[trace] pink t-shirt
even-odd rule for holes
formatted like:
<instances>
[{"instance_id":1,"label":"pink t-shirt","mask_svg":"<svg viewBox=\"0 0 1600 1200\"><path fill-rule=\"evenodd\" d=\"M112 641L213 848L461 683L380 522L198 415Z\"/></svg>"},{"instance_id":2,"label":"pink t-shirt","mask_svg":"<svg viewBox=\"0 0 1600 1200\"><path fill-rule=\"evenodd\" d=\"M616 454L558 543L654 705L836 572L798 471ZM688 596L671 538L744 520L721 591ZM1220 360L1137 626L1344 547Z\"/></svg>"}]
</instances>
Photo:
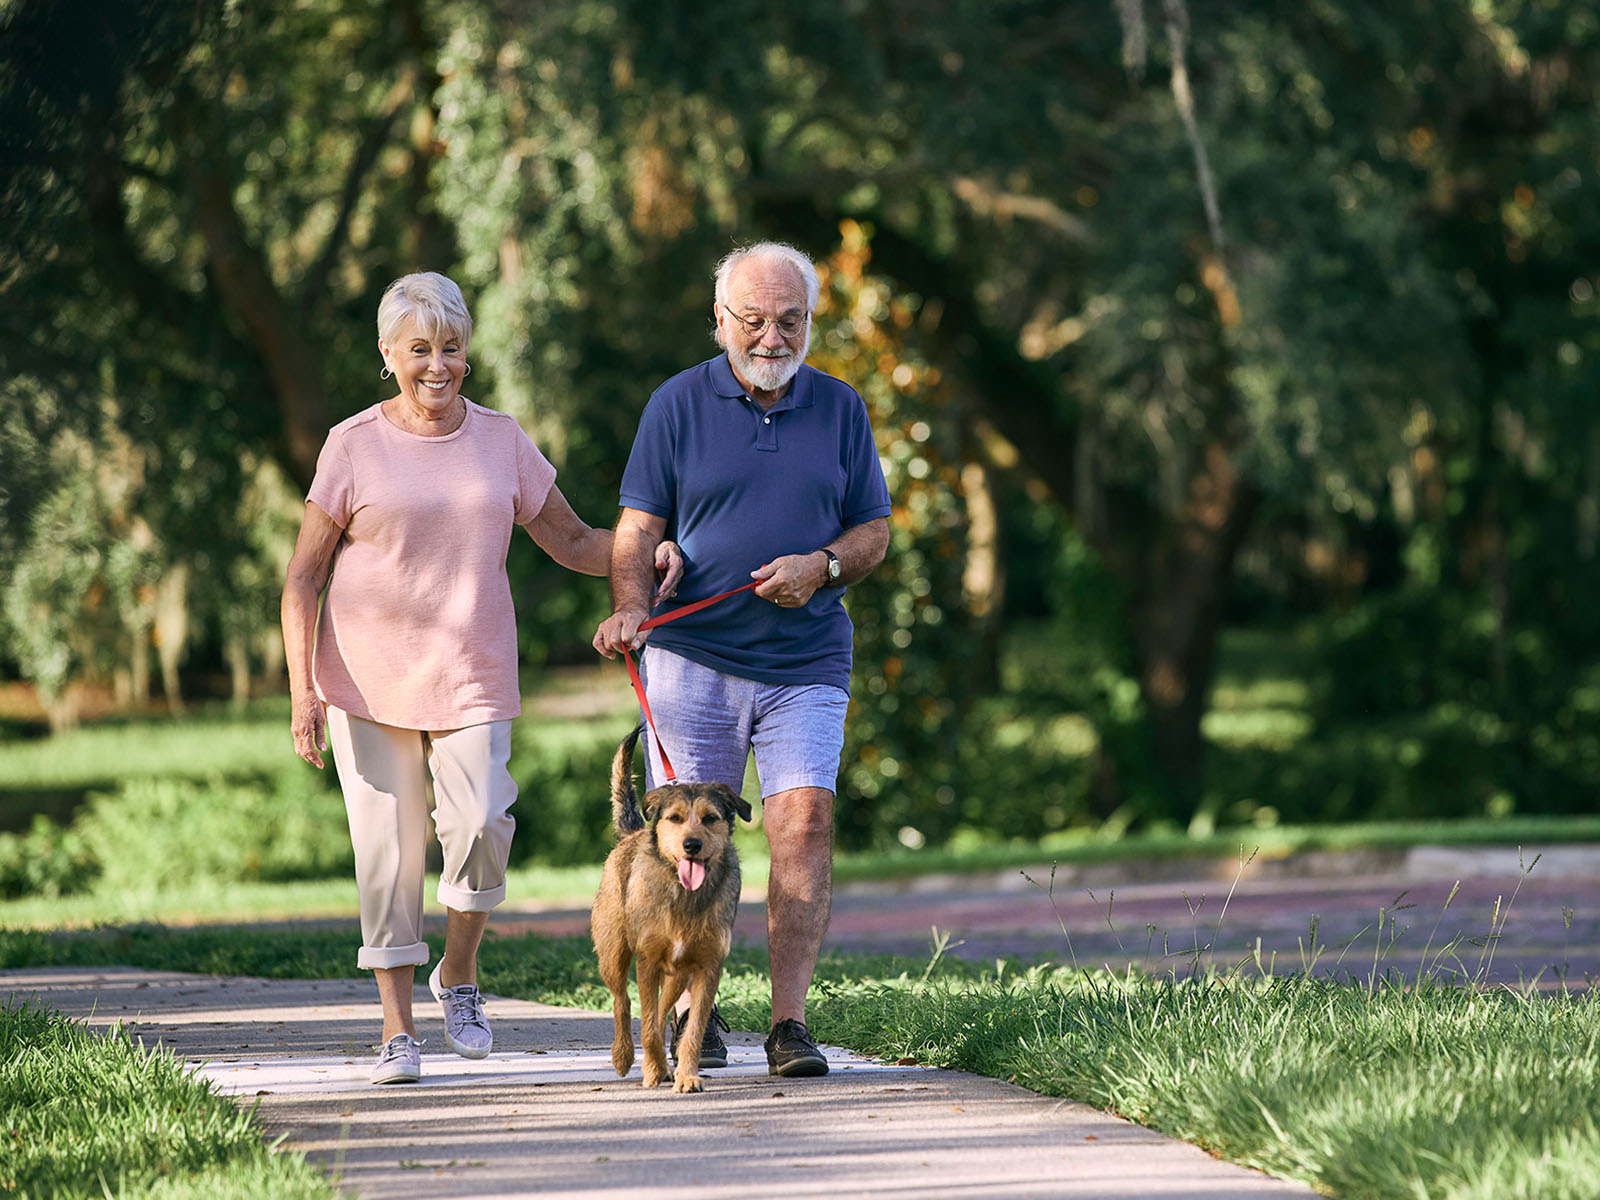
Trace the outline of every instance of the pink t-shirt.
<instances>
[{"instance_id":1,"label":"pink t-shirt","mask_svg":"<svg viewBox=\"0 0 1600 1200\"><path fill-rule=\"evenodd\" d=\"M400 430L374 405L332 428L325 442L308 497L342 528L318 625L313 672L317 693L326 702L371 721L403 728L441 731L516 717L521 711L514 611L505 564L513 529L538 517L557 473L511 416L468 402L463 425L447 437L423 437Z\"/></svg>"}]
</instances>

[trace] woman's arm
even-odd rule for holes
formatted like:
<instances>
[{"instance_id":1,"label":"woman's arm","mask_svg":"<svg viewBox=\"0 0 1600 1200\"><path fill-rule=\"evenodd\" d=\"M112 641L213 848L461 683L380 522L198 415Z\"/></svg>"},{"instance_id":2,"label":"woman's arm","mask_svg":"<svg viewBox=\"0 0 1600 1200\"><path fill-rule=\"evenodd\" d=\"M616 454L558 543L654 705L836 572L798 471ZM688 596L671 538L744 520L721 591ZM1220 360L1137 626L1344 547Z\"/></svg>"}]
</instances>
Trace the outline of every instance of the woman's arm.
<instances>
[{"instance_id":1,"label":"woman's arm","mask_svg":"<svg viewBox=\"0 0 1600 1200\"><path fill-rule=\"evenodd\" d=\"M610 575L612 565L613 531L591 527L578 517L558 487L553 486L538 516L524 527L536 543L560 565L581 573L598 576ZM652 562L659 580L653 603L658 603L674 592L683 575L684 565L681 549L674 542L662 541L653 548Z\"/></svg>"},{"instance_id":2,"label":"woman's arm","mask_svg":"<svg viewBox=\"0 0 1600 1200\"><path fill-rule=\"evenodd\" d=\"M292 705L291 728L297 755L320 769L324 764L321 753L326 747L324 709L312 682L312 665L319 601L329 576L332 555L343 531L316 503L308 502L288 570L280 608Z\"/></svg>"},{"instance_id":3,"label":"woman's arm","mask_svg":"<svg viewBox=\"0 0 1600 1200\"><path fill-rule=\"evenodd\" d=\"M524 526L531 537L554 561L573 571L594 576L605 576L609 571L612 538L610 531L592 527L579 518L558 486L552 486L538 515Z\"/></svg>"}]
</instances>

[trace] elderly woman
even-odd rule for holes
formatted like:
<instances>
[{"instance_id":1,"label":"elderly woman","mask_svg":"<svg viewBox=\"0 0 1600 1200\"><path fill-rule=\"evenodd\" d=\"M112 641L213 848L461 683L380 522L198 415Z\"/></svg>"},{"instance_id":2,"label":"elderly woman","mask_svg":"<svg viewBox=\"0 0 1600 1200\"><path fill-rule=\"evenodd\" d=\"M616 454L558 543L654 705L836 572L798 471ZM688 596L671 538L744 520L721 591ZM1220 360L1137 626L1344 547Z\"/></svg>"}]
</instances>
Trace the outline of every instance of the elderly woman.
<instances>
[{"instance_id":1,"label":"elderly woman","mask_svg":"<svg viewBox=\"0 0 1600 1200\"><path fill-rule=\"evenodd\" d=\"M332 428L321 452L285 585L281 611L292 693L292 730L297 754L320 769L325 743L331 742L354 845L363 942L357 965L374 971L383 1010L383 1046L371 1080L384 1084L420 1079L420 1053L412 1013L414 968L430 960L422 929L425 830L430 797L444 862L437 897L447 909L446 948L428 983L444 1010L446 1044L462 1057L483 1058L493 1045L477 984L476 955L490 911L503 900L517 789L507 769L512 719L520 713L514 614L505 561L514 526L521 526L546 553L570 570L598 576L608 573L613 534L584 524L555 485L556 471L511 417L473 403L461 394L472 322L459 288L443 275L422 272L397 279L384 293L378 311L379 352L398 392ZM682 573L681 554L672 545L658 558L667 594Z\"/></svg>"}]
</instances>

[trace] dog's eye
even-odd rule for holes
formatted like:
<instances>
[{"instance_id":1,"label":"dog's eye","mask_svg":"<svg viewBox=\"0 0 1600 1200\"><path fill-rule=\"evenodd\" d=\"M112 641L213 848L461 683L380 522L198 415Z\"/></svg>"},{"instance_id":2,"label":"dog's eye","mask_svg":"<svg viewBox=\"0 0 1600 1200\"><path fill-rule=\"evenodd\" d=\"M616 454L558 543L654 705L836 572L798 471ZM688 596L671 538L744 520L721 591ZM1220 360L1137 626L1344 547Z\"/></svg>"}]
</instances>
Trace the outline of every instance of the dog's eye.
<instances>
[{"instance_id":1,"label":"dog's eye","mask_svg":"<svg viewBox=\"0 0 1600 1200\"><path fill-rule=\"evenodd\" d=\"M685 819L684 815L680 812L673 812L666 815L665 819L670 822L676 824L682 824Z\"/></svg>"}]
</instances>

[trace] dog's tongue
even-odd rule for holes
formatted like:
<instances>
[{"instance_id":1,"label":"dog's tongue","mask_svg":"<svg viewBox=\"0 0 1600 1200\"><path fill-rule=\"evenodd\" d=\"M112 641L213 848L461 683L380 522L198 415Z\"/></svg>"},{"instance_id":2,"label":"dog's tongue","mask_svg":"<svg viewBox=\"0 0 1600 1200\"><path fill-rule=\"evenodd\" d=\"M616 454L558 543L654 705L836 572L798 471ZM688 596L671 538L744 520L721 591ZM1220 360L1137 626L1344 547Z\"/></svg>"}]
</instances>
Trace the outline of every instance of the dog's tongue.
<instances>
[{"instance_id":1,"label":"dog's tongue","mask_svg":"<svg viewBox=\"0 0 1600 1200\"><path fill-rule=\"evenodd\" d=\"M706 875L705 863L687 858L679 859L678 868L678 877L682 886L689 890L696 890L704 883Z\"/></svg>"}]
</instances>

